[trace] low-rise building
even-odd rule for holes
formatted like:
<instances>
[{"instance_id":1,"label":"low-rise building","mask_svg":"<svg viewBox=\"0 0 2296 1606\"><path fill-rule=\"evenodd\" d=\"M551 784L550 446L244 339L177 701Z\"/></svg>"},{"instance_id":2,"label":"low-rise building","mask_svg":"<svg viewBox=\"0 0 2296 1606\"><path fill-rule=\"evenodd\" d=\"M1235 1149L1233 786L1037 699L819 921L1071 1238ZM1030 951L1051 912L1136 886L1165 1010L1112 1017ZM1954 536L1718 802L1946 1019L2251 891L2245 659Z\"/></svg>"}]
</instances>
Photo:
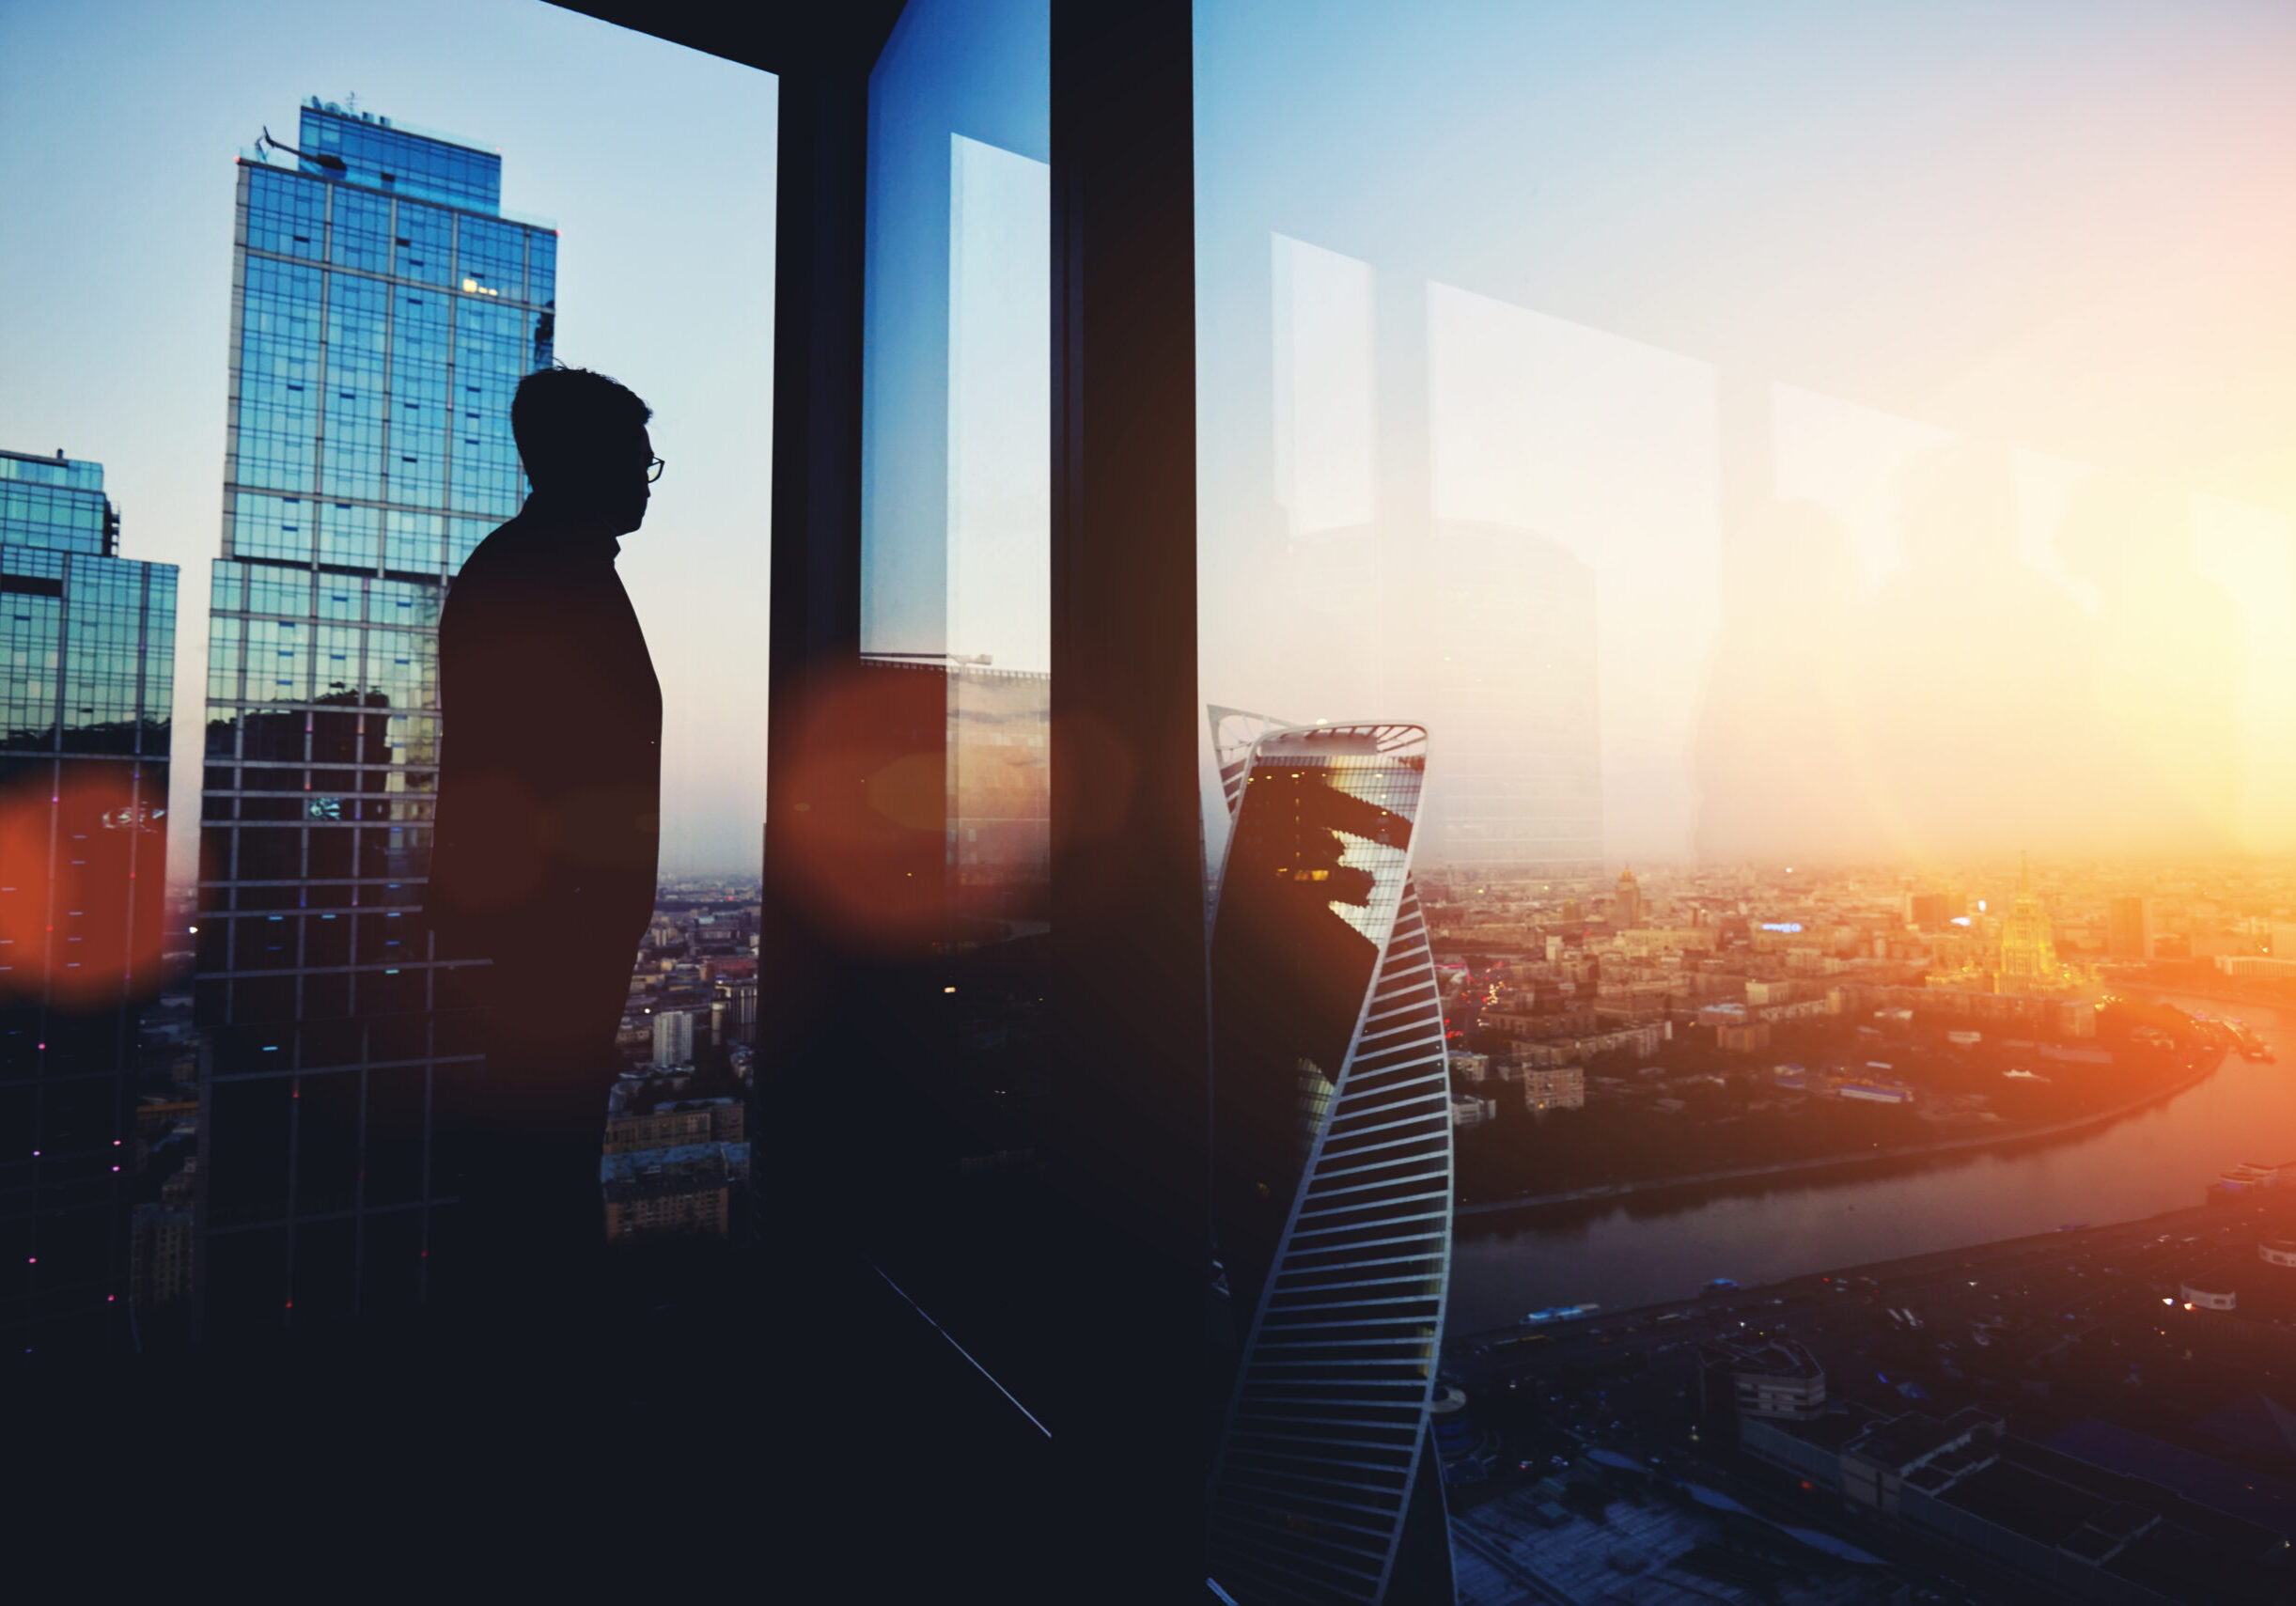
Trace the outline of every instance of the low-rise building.
<instances>
[{"instance_id":1,"label":"low-rise building","mask_svg":"<svg viewBox=\"0 0 2296 1606\"><path fill-rule=\"evenodd\" d=\"M1914 1090L1905 1084L1863 1073L1858 1073L1841 1082L1835 1089L1836 1096L1848 1100L1896 1105L1911 1105L1915 1099Z\"/></svg>"},{"instance_id":2,"label":"low-rise building","mask_svg":"<svg viewBox=\"0 0 2296 1606\"><path fill-rule=\"evenodd\" d=\"M194 1203L198 1160L195 1154L185 1159L183 1167L162 1183L160 1200L137 1205L132 1215L130 1237L130 1293L139 1309L152 1310L192 1295L195 1234Z\"/></svg>"},{"instance_id":3,"label":"low-rise building","mask_svg":"<svg viewBox=\"0 0 2296 1606\"><path fill-rule=\"evenodd\" d=\"M605 1127L603 1153L628 1153L702 1143L738 1143L744 1139L745 1108L742 1102L730 1097L664 1102L643 1114L611 1114Z\"/></svg>"},{"instance_id":4,"label":"low-rise building","mask_svg":"<svg viewBox=\"0 0 2296 1606\"><path fill-rule=\"evenodd\" d=\"M1817 1416L1826 1404L1826 1378L1822 1367L1805 1347L1790 1339L1754 1342L1718 1341L1704 1355L1708 1387L1725 1386L1739 1415L1800 1421Z\"/></svg>"},{"instance_id":5,"label":"low-rise building","mask_svg":"<svg viewBox=\"0 0 2296 1606\"><path fill-rule=\"evenodd\" d=\"M1455 1094L1450 1099L1450 1117L1452 1127L1457 1130L1477 1126L1495 1118L1498 1105L1496 1099L1485 1099Z\"/></svg>"},{"instance_id":6,"label":"low-rise building","mask_svg":"<svg viewBox=\"0 0 2296 1606\"><path fill-rule=\"evenodd\" d=\"M1514 1064L1527 1068L1542 1068L1580 1064L1603 1052L1626 1052L1640 1055L1653 1054L1671 1035L1668 1023L1655 1021L1551 1042L1529 1042L1513 1045Z\"/></svg>"},{"instance_id":7,"label":"low-rise building","mask_svg":"<svg viewBox=\"0 0 2296 1606\"><path fill-rule=\"evenodd\" d=\"M2244 978L2288 979L2296 976L2296 958L2265 957L2247 955L2223 955L2213 958L2216 968L2228 977Z\"/></svg>"},{"instance_id":8,"label":"low-rise building","mask_svg":"<svg viewBox=\"0 0 2296 1606\"><path fill-rule=\"evenodd\" d=\"M1815 1492L1842 1497L1883 1524L2011 1568L2039 1584L2048 1596L2134 1606L2274 1598L2285 1573L2284 1511L2233 1466L2087 1418L2043 1444L2008 1435L2001 1417L1971 1406L1942 1419L1919 1412L1883 1418L1854 1406L1807 1421L1742 1419L1741 1448L1790 1473Z\"/></svg>"},{"instance_id":9,"label":"low-rise building","mask_svg":"<svg viewBox=\"0 0 2296 1606\"><path fill-rule=\"evenodd\" d=\"M1542 1114L1549 1110L1584 1108L1585 1100L1585 1073L1582 1067L1573 1065L1544 1068L1525 1068L1523 1076L1524 1108L1529 1111Z\"/></svg>"},{"instance_id":10,"label":"low-rise building","mask_svg":"<svg viewBox=\"0 0 2296 1606\"><path fill-rule=\"evenodd\" d=\"M665 1237L727 1237L731 1219L731 1200L747 1184L750 1154L748 1143L699 1143L681 1146L603 1155L600 1163L605 1239L610 1243Z\"/></svg>"},{"instance_id":11,"label":"low-rise building","mask_svg":"<svg viewBox=\"0 0 2296 1606\"><path fill-rule=\"evenodd\" d=\"M1759 1020L1770 1022L1818 1019L1838 1013L1838 1006L1829 997L1815 997L1762 1006L1754 1011Z\"/></svg>"}]
</instances>

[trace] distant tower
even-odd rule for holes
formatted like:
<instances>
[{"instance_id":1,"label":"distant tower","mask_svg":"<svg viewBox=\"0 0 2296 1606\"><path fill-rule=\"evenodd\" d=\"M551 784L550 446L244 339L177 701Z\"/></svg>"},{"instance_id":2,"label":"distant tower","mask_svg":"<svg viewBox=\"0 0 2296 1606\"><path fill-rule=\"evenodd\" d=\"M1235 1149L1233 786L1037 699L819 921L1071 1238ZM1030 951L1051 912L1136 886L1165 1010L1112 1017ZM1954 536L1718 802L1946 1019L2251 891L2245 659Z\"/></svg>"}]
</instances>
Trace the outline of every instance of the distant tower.
<instances>
[{"instance_id":1,"label":"distant tower","mask_svg":"<svg viewBox=\"0 0 2296 1606\"><path fill-rule=\"evenodd\" d=\"M2151 900L2142 895L2112 897L2108 905L2108 952L2112 958L2143 960L2151 959Z\"/></svg>"},{"instance_id":2,"label":"distant tower","mask_svg":"<svg viewBox=\"0 0 2296 1606\"><path fill-rule=\"evenodd\" d=\"M133 1172L131 1108L141 1006L159 987L178 570L117 556L118 523L97 462L0 451L0 660L8 663L0 707L0 1222L12 1255L0 1278L0 1337L10 1354L92 1351L117 1335L125 1311L126 1228Z\"/></svg>"},{"instance_id":3,"label":"distant tower","mask_svg":"<svg viewBox=\"0 0 2296 1606\"><path fill-rule=\"evenodd\" d=\"M462 1023L436 1009L421 912L441 733L435 672L437 619L446 586L472 548L519 508L525 489L508 422L515 386L553 359L557 232L500 214L500 155L314 100L302 107L293 164L253 152L239 162L222 549L211 576L195 1010L202 1032L197 1302L209 1339L367 1315L427 1301L433 1225L452 1213L460 1184L431 1137L477 1064Z\"/></svg>"},{"instance_id":4,"label":"distant tower","mask_svg":"<svg viewBox=\"0 0 2296 1606\"><path fill-rule=\"evenodd\" d=\"M1616 930L1641 928L1645 918L1642 894L1632 868L1628 866L1623 867L1613 897L1611 924Z\"/></svg>"},{"instance_id":5,"label":"distant tower","mask_svg":"<svg viewBox=\"0 0 2296 1606\"><path fill-rule=\"evenodd\" d=\"M1209 1490L1210 1571L1226 1597L1242 1602L1452 1599L1454 1593L1439 1466L1426 1454L1449 1266L1451 1161L1447 1058L1428 936L1411 873L1428 742L1423 728L1403 725L1284 727L1263 717L1213 709L1214 741L1233 822L1211 930L1215 1243L1235 1313L1248 1329L1231 1378Z\"/></svg>"},{"instance_id":6,"label":"distant tower","mask_svg":"<svg viewBox=\"0 0 2296 1606\"><path fill-rule=\"evenodd\" d=\"M653 1054L655 1063L665 1066L691 1065L694 1060L694 1016L684 1012L666 1012L655 1015L652 1024Z\"/></svg>"},{"instance_id":7,"label":"distant tower","mask_svg":"<svg viewBox=\"0 0 2296 1606\"><path fill-rule=\"evenodd\" d=\"M1997 990L2005 993L2028 993L2064 990L2069 980L2055 952L2052 922L2032 892L2028 865L2021 853L2020 882L2010 913L2003 920Z\"/></svg>"}]
</instances>

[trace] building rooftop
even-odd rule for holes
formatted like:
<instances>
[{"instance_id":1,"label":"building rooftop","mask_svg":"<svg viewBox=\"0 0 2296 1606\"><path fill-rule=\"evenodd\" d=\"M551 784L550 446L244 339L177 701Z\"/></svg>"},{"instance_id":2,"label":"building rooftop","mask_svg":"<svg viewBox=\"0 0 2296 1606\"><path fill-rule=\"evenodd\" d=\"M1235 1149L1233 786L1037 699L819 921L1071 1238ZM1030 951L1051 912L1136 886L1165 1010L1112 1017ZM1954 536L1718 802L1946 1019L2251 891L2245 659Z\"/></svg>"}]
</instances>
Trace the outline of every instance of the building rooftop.
<instances>
[{"instance_id":1,"label":"building rooftop","mask_svg":"<svg viewBox=\"0 0 2296 1606\"><path fill-rule=\"evenodd\" d=\"M2287 1536L2296 1536L2296 1485L2089 1416L2071 1425L2048 1442L2049 1447L2128 1477L2138 1478L2194 1503Z\"/></svg>"},{"instance_id":2,"label":"building rooftop","mask_svg":"<svg viewBox=\"0 0 2296 1606\"><path fill-rule=\"evenodd\" d=\"M2194 1425L2195 1431L2235 1446L2254 1451L2296 1464L2296 1411L2259 1393L2251 1393Z\"/></svg>"},{"instance_id":3,"label":"building rooftop","mask_svg":"<svg viewBox=\"0 0 2296 1606\"><path fill-rule=\"evenodd\" d=\"M2062 1544L2094 1518L2104 1518L2117 1504L2014 1461L2002 1459L1968 1477L1943 1497L1946 1503L2053 1549Z\"/></svg>"},{"instance_id":4,"label":"building rooftop","mask_svg":"<svg viewBox=\"0 0 2296 1606\"><path fill-rule=\"evenodd\" d=\"M472 139L359 109L352 105L338 104L313 94L303 102L305 108L351 123L360 124L436 143L455 146L486 156L499 157L500 148Z\"/></svg>"},{"instance_id":5,"label":"building rooftop","mask_svg":"<svg viewBox=\"0 0 2296 1606\"><path fill-rule=\"evenodd\" d=\"M103 488L103 465L100 462L67 458L59 447L54 457L0 449L0 478L76 491L101 491Z\"/></svg>"},{"instance_id":6,"label":"building rooftop","mask_svg":"<svg viewBox=\"0 0 2296 1606\"><path fill-rule=\"evenodd\" d=\"M1925 1413L1912 1412L1877 1424L1847 1446L1848 1453L1903 1473L1972 1431L1969 1427L1953 1426Z\"/></svg>"},{"instance_id":7,"label":"building rooftop","mask_svg":"<svg viewBox=\"0 0 2296 1606\"><path fill-rule=\"evenodd\" d=\"M623 1199L697 1187L706 1189L746 1177L751 1146L745 1142L709 1142L601 1155L600 1180L609 1198Z\"/></svg>"},{"instance_id":8,"label":"building rooftop","mask_svg":"<svg viewBox=\"0 0 2296 1606\"><path fill-rule=\"evenodd\" d=\"M1713 1351L1734 1374L1795 1379L1822 1378L1823 1367L1804 1345L1789 1339L1747 1342L1724 1339L1713 1345Z\"/></svg>"}]
</instances>

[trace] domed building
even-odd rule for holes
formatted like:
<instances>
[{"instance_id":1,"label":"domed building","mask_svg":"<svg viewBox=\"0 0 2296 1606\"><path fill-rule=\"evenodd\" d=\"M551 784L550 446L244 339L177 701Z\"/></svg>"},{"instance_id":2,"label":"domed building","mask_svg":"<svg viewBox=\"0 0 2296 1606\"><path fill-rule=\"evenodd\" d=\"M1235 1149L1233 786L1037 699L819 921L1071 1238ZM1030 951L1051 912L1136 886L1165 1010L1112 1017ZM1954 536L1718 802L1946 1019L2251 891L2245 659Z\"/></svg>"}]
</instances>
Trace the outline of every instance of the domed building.
<instances>
[{"instance_id":1,"label":"domed building","mask_svg":"<svg viewBox=\"0 0 2296 1606\"><path fill-rule=\"evenodd\" d=\"M1625 865L1615 888L1611 905L1611 926L1614 930L1639 929L1645 924L1643 899L1638 882L1630 865Z\"/></svg>"},{"instance_id":2,"label":"domed building","mask_svg":"<svg viewBox=\"0 0 2296 1606\"><path fill-rule=\"evenodd\" d=\"M2020 882L2011 912L2003 922L1996 988L1997 992L2045 995L2077 990L2082 982L2077 973L2059 959L2054 940L2054 926L2032 891L2028 864L2021 854Z\"/></svg>"},{"instance_id":3,"label":"domed building","mask_svg":"<svg viewBox=\"0 0 2296 1606\"><path fill-rule=\"evenodd\" d=\"M2009 912L2002 918L1997 947L1987 964L1966 963L1959 968L1942 968L1929 975L1929 986L2035 997L2068 997L2081 991L2089 978L2082 967L2060 958L2054 943L2053 923L2032 889L2028 862L2021 853L2019 884Z\"/></svg>"}]
</instances>

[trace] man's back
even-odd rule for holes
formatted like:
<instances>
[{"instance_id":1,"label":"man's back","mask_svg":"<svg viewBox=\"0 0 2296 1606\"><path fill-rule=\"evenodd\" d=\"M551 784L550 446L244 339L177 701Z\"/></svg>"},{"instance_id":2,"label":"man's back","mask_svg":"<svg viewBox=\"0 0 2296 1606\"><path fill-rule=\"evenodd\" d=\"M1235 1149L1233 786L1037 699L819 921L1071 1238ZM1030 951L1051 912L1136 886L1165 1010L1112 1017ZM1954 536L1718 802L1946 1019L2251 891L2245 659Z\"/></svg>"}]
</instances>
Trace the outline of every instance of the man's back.
<instances>
[{"instance_id":1,"label":"man's back","mask_svg":"<svg viewBox=\"0 0 2296 1606\"><path fill-rule=\"evenodd\" d=\"M605 948L628 961L650 918L658 843L662 700L646 642L612 563L619 543L554 530L529 511L498 529L473 554L448 593L440 631L443 749L430 901L443 956L507 959L514 943L586 959Z\"/></svg>"},{"instance_id":2,"label":"man's back","mask_svg":"<svg viewBox=\"0 0 2296 1606\"><path fill-rule=\"evenodd\" d=\"M491 960L441 973L438 984L454 1018L469 1012L483 1029L484 1065L475 1077L447 1079L435 1092L463 1224L444 1271L485 1321L507 1322L506 1332L544 1330L594 1291L601 1236L599 1165L607 1091L617 1070L616 1040L635 952L651 916L659 834L661 696L642 631L613 566L620 538L642 525L656 473L644 401L601 374L554 368L528 375L513 402L512 424L534 491L523 513L492 533L469 558L449 590L440 628L443 746L429 909L440 958Z\"/></svg>"}]
</instances>

